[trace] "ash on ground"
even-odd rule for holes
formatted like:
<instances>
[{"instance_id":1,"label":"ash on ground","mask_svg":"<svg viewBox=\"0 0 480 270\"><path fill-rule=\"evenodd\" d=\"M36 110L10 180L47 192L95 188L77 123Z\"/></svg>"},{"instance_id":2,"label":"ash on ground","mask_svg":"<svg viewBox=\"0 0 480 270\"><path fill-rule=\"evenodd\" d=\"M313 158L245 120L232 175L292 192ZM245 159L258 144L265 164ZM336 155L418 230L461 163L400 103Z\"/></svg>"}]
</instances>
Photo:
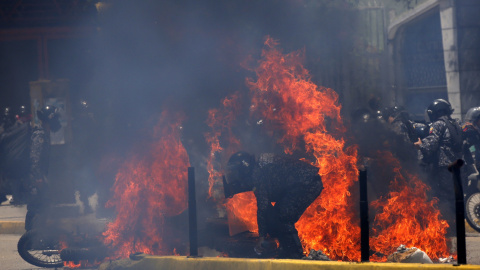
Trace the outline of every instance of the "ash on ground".
<instances>
[{"instance_id":1,"label":"ash on ground","mask_svg":"<svg viewBox=\"0 0 480 270\"><path fill-rule=\"evenodd\" d=\"M309 255L301 259L308 260L316 260L327 261L331 261L331 259L329 259L329 257L320 250L317 251L313 249L311 249Z\"/></svg>"}]
</instances>

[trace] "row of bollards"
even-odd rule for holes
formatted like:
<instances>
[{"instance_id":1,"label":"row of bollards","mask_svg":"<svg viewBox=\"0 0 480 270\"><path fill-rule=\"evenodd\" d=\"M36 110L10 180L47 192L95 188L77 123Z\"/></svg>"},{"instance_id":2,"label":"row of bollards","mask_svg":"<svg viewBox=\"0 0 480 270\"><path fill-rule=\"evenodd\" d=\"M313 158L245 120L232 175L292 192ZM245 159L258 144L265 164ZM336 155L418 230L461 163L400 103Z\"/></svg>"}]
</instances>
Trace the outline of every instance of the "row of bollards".
<instances>
[{"instance_id":1,"label":"row of bollards","mask_svg":"<svg viewBox=\"0 0 480 270\"><path fill-rule=\"evenodd\" d=\"M460 173L460 168L465 164L463 160L460 159L449 165L448 169L452 174L455 193L456 224L457 244L457 264L467 264L466 257L466 236L465 232L464 199L463 191ZM368 262L370 254L369 237L368 203L367 194L367 172L365 169L359 171L360 201L361 232L361 262Z\"/></svg>"}]
</instances>

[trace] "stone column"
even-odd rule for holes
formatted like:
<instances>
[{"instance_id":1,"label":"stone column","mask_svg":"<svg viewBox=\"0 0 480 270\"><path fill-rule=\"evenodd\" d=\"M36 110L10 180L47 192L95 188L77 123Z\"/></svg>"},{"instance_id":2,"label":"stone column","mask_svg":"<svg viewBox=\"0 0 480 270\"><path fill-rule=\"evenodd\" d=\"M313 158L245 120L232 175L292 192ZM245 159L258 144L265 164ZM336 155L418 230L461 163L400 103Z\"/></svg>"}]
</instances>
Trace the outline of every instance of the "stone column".
<instances>
[{"instance_id":1,"label":"stone column","mask_svg":"<svg viewBox=\"0 0 480 270\"><path fill-rule=\"evenodd\" d=\"M461 119L462 113L462 106L460 88L459 63L458 59L457 30L455 7L454 0L440 0L440 13L442 36L446 77L448 98L454 110L452 117L455 118Z\"/></svg>"}]
</instances>

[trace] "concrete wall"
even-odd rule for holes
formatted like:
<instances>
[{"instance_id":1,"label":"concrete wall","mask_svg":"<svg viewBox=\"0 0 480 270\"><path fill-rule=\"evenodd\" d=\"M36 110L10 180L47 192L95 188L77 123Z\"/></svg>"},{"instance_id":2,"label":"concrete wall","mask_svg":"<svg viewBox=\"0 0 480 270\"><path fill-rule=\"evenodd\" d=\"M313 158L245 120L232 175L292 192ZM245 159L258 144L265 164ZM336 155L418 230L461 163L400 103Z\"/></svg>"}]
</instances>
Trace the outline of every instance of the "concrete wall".
<instances>
[{"instance_id":1,"label":"concrete wall","mask_svg":"<svg viewBox=\"0 0 480 270\"><path fill-rule=\"evenodd\" d=\"M458 46L459 80L461 95L462 111L463 115L470 108L476 106L480 106L480 22L479 18L480 14L480 1L476 0L456 0L457 36Z\"/></svg>"}]
</instances>

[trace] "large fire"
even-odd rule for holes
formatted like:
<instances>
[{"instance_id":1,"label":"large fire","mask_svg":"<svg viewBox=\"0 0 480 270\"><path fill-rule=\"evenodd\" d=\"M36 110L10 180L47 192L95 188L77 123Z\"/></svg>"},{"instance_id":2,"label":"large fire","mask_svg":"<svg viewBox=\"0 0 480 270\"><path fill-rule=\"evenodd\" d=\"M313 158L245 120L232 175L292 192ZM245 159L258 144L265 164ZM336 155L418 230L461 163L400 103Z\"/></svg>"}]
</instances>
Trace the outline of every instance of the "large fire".
<instances>
[{"instance_id":1,"label":"large fire","mask_svg":"<svg viewBox=\"0 0 480 270\"><path fill-rule=\"evenodd\" d=\"M115 207L117 215L115 221L107 225L107 229L104 233L104 243L115 253L112 257L128 257L131 253L138 252L149 254L172 254L174 247L169 246L164 239L170 233L164 224L167 217L177 215L186 209L187 205L186 201L189 160L187 153L180 140L180 127L183 117L163 112L154 132L152 144L146 147L147 152L138 153L125 162L118 173L113 187L115 195L108 201L107 206Z\"/></svg>"},{"instance_id":2,"label":"large fire","mask_svg":"<svg viewBox=\"0 0 480 270\"><path fill-rule=\"evenodd\" d=\"M270 130L278 144L289 154L301 151L318 168L324 184L324 189L320 197L309 207L296 225L305 251L312 249L321 250L334 260L360 261L360 231L358 213L358 202L352 198L351 193L356 193L354 185L358 178L356 147L347 147L343 139L346 129L340 114L341 109L336 92L331 89L315 85L310 78L309 72L303 66L304 51L282 54L277 48L277 41L267 37L261 59L255 69L256 80L248 79L247 83L251 91L251 117L260 118L265 129ZM373 250L381 255L374 256L372 260L382 260L400 244L413 245L422 249L434 259L447 254L445 243L445 222L439 219L439 212L435 207L435 201L427 202L425 193L426 187L415 175L400 170L397 163L384 161L384 167L396 173L395 179L384 179L387 183L391 181L391 193L376 202L372 205L380 210L374 228L374 234L371 240ZM227 209L236 220L242 220L251 231L256 231L256 206L254 194L249 192L236 195L226 203ZM209 123L211 128L225 127L224 116L211 116ZM214 152L221 148L218 139L213 145L209 139ZM230 139L233 134L215 133L217 138L224 135ZM213 165L209 171L211 176L219 178L220 173L212 174ZM408 203L416 206L415 211L410 211ZM399 209L405 210L398 214ZM377 157L382 162L383 157ZM394 203L394 207L389 204Z\"/></svg>"},{"instance_id":3,"label":"large fire","mask_svg":"<svg viewBox=\"0 0 480 270\"><path fill-rule=\"evenodd\" d=\"M378 167L390 170L390 172L380 172L377 169L377 173L391 175L392 169L394 174L394 179L391 179L389 187L390 193L386 196L380 198L372 203L373 209L379 212L375 217L373 232L374 237L370 239L371 250L381 254L390 254L394 252L396 247L402 244L411 247L416 247L426 252L433 261L442 257L449 253L447 248L445 236L448 225L445 220L440 219L440 212L436 207L437 199L427 201L427 190L430 188L416 176L402 168L399 161L389 152L379 152L376 161ZM378 258L379 261L386 258Z\"/></svg>"},{"instance_id":4,"label":"large fire","mask_svg":"<svg viewBox=\"0 0 480 270\"><path fill-rule=\"evenodd\" d=\"M259 114L265 119L267 128L279 130L284 133L278 138L278 143L284 147L286 154L298 150L302 150L314 156L313 164L318 167L324 185L324 189L321 196L309 207L296 225L300 237L306 250L314 249L323 251L334 259L358 259L360 255L358 245L360 237L359 223L351 209L356 205L351 199L349 191L358 177L356 151L352 148L346 148L345 143L341 136L345 129L340 114L341 107L338 102L338 95L331 89L318 86L311 82L309 72L302 66L304 55L303 51L291 53L285 55L276 49L277 42L267 37L259 66L255 70L257 77L257 81L247 80L252 94L252 103L255 108L254 114Z\"/></svg>"},{"instance_id":5,"label":"large fire","mask_svg":"<svg viewBox=\"0 0 480 270\"><path fill-rule=\"evenodd\" d=\"M360 222L358 216L358 202L351 193L357 193L355 183L358 178L356 146L347 147L344 139L346 131L337 94L334 90L317 85L312 82L308 70L303 67L304 51L283 54L277 49L278 43L267 36L261 59L255 69L256 80L246 79L250 92L250 118L259 120L250 123L259 123L275 143L287 154L302 153L306 161L316 166L324 184L324 189L321 195L305 212L296 225L305 251L312 249L321 250L333 260L360 261ZM180 140L180 124L184 118L180 116L164 112L154 132L153 143L130 157L118 172L114 186L114 195L107 205L116 209L116 220L108 224L103 241L115 254L111 257L126 257L133 252L143 252L149 254L178 254L178 249L166 240L173 233L168 227L166 220L183 212L186 208L187 171L189 165L188 155ZM445 240L446 222L441 219L435 200L429 202L426 198L427 186L415 175L402 169L398 160L390 152L382 152L373 158L379 167L389 172L382 175L389 184L389 193L373 202L371 206L377 214L372 225L371 249L376 253L371 259L381 261L399 245L415 246L423 250L434 260L448 254ZM222 177L222 165L232 153L242 149L241 140L233 130L241 110L239 95L235 94L223 99L221 109L210 109L207 124L212 130L204 135L210 147L206 168L209 173L209 197L216 201L219 206L227 209L229 221L236 220L253 232L258 231L256 219L256 201L252 192L238 194L228 200L223 200Z\"/></svg>"}]
</instances>

